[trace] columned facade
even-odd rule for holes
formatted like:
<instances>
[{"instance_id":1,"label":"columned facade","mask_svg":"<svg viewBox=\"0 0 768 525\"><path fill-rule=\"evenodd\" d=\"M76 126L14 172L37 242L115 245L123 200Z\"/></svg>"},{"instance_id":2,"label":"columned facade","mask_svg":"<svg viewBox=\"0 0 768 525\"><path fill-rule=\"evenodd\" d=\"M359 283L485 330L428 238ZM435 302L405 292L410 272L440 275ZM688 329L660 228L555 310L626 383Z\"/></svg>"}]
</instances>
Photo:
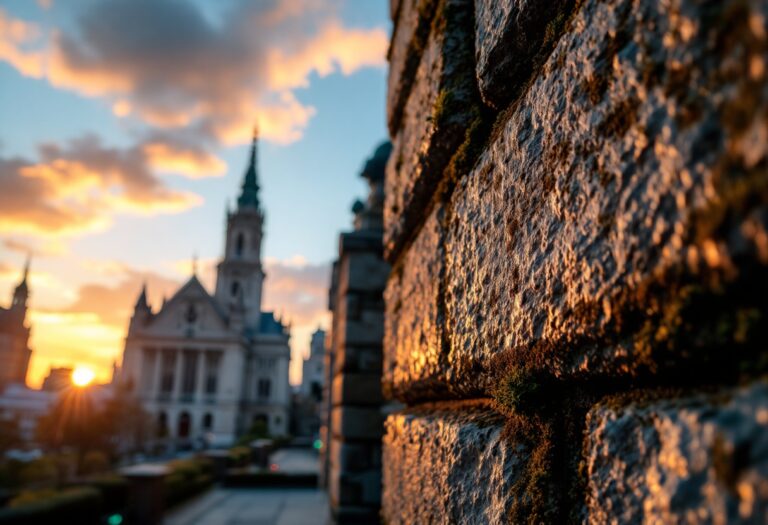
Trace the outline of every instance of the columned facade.
<instances>
[{"instance_id":1,"label":"columned facade","mask_svg":"<svg viewBox=\"0 0 768 525\"><path fill-rule=\"evenodd\" d=\"M272 436L286 435L288 430L289 391L288 372L290 355L288 329L270 313L260 310L264 275L261 260L262 229L264 218L258 199L257 148L254 140L236 211L228 211L224 255L218 266L215 294L210 294L194 275L157 313L150 308L145 288L137 300L126 340L122 378L131 385L147 412L155 419L159 437L182 443L231 444L238 436L250 431L254 425L263 423Z\"/></svg>"}]
</instances>

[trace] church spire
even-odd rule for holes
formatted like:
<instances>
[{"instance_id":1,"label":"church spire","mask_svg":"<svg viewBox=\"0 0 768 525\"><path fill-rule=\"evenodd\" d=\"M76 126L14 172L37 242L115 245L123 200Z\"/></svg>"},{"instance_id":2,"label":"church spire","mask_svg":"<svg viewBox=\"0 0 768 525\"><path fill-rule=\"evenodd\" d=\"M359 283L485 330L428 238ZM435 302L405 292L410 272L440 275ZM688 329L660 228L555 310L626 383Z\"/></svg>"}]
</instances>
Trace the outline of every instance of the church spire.
<instances>
[{"instance_id":1,"label":"church spire","mask_svg":"<svg viewBox=\"0 0 768 525\"><path fill-rule=\"evenodd\" d=\"M257 171L257 155L258 133L258 128L256 125L254 132L250 155L250 161L243 181L241 194L238 199L238 208L241 209L246 207L259 208L258 190L259 190Z\"/></svg>"},{"instance_id":2,"label":"church spire","mask_svg":"<svg viewBox=\"0 0 768 525\"><path fill-rule=\"evenodd\" d=\"M17 306L26 307L26 303L29 295L27 280L31 262L31 255L28 255L25 264L21 281L17 286L14 291L12 302L12 306Z\"/></svg>"},{"instance_id":3,"label":"church spire","mask_svg":"<svg viewBox=\"0 0 768 525\"><path fill-rule=\"evenodd\" d=\"M137 300L135 306L135 310L139 310L141 309L145 310L149 310L149 307L147 297L147 291L146 280L143 284L141 293Z\"/></svg>"}]
</instances>

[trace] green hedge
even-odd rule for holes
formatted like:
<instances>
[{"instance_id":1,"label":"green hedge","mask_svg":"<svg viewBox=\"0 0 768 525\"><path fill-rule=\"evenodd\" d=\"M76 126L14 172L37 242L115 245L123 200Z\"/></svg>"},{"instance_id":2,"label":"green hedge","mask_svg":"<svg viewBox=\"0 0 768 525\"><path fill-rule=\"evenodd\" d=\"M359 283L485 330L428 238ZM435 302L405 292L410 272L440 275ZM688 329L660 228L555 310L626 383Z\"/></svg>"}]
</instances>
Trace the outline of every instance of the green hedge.
<instances>
[{"instance_id":1,"label":"green hedge","mask_svg":"<svg viewBox=\"0 0 768 525\"><path fill-rule=\"evenodd\" d=\"M202 492L208 488L213 484L212 467L212 463L208 460L201 458L196 458L192 459L171 461L168 465L171 470L170 474L165 478L166 498L166 506L170 508Z\"/></svg>"},{"instance_id":2,"label":"green hedge","mask_svg":"<svg viewBox=\"0 0 768 525\"><path fill-rule=\"evenodd\" d=\"M28 502L15 507L0 509L0 525L46 525L58 523L90 525L99 523L103 502L101 494L97 489L90 487L83 487L63 490L52 495L46 491L44 498L36 501L30 501L35 498L33 494L23 495L19 500Z\"/></svg>"}]
</instances>

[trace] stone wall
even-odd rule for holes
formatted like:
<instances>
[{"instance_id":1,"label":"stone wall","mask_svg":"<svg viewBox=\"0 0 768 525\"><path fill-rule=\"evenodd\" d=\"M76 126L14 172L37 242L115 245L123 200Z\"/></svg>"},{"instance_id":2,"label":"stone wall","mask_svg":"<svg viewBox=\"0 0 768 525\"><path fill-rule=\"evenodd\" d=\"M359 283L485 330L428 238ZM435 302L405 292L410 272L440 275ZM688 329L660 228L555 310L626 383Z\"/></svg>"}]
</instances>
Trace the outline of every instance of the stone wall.
<instances>
[{"instance_id":1,"label":"stone wall","mask_svg":"<svg viewBox=\"0 0 768 525\"><path fill-rule=\"evenodd\" d=\"M391 149L390 143L384 143L379 147L365 165L362 175L369 182L370 192L366 203L356 202L353 209L355 215L353 231L340 234L338 259L334 262L329 301L332 317L329 347L325 357L326 384L324 395L325 406L321 434L325 446L321 457L321 482L327 489L331 506L331 519L335 524L378 522L381 494L381 443L383 432L381 377L384 305L383 292L390 268L382 257L382 215L384 167Z\"/></svg>"},{"instance_id":2,"label":"stone wall","mask_svg":"<svg viewBox=\"0 0 768 525\"><path fill-rule=\"evenodd\" d=\"M382 388L386 398L406 404L385 422L382 517L386 523L622 522L761 523L768 521L768 381L768 104L768 3L759 1L627 0L390 0L393 28L389 59L387 120L394 149L386 166L383 245L392 271L387 281Z\"/></svg>"}]
</instances>

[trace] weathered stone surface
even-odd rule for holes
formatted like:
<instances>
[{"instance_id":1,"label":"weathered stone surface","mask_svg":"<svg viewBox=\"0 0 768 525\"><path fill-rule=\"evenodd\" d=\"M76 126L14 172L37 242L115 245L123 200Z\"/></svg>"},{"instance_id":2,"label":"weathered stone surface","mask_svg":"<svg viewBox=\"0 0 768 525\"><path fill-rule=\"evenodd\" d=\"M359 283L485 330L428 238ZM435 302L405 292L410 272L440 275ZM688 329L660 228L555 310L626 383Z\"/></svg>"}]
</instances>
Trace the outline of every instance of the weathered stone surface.
<instances>
[{"instance_id":1,"label":"weathered stone surface","mask_svg":"<svg viewBox=\"0 0 768 525\"><path fill-rule=\"evenodd\" d=\"M748 387L714 396L703 395L671 400L621 405L616 401L595 407L589 414L586 453L588 523L765 523L768 518L768 383L759 383Z\"/></svg>"},{"instance_id":2,"label":"weathered stone surface","mask_svg":"<svg viewBox=\"0 0 768 525\"><path fill-rule=\"evenodd\" d=\"M518 365L568 378L660 372L679 356L703 358L698 345L729 343L735 351L763 316L768 256L768 155L768 85L765 81L767 3L734 1L709 4L680 0L669 3L588 0L582 7L542 70L469 176L460 180L452 197L447 244L446 313L450 335L450 387L456 392L490 388L491 359L503 352ZM693 346L684 348L675 341L684 332ZM731 278L743 279L741 285L729 287Z\"/></svg>"},{"instance_id":3,"label":"weathered stone surface","mask_svg":"<svg viewBox=\"0 0 768 525\"><path fill-rule=\"evenodd\" d=\"M342 505L363 505L378 504L381 498L381 474L378 469L369 471L359 472L350 472L343 469L332 469L332 486L335 487L335 492L331 494L334 503Z\"/></svg>"},{"instance_id":4,"label":"weathered stone surface","mask_svg":"<svg viewBox=\"0 0 768 525\"><path fill-rule=\"evenodd\" d=\"M338 349L336 353L333 365L333 373L337 374L345 372L359 373L375 373L381 376L382 366L382 351L380 346L358 346L348 345Z\"/></svg>"},{"instance_id":5,"label":"weathered stone surface","mask_svg":"<svg viewBox=\"0 0 768 525\"><path fill-rule=\"evenodd\" d=\"M471 2L464 0L446 0L438 14L425 48L404 108L399 128L394 131L393 151L389 158L386 171L384 219L385 224L384 239L385 259L393 261L409 236L423 219L428 204L450 159L465 139L466 130L477 116L477 96L472 45L472 11Z\"/></svg>"},{"instance_id":6,"label":"weathered stone surface","mask_svg":"<svg viewBox=\"0 0 768 525\"><path fill-rule=\"evenodd\" d=\"M340 261L338 279L338 290L343 294L353 291L358 292L380 292L384 288L389 271L389 265L381 260L381 251L355 251L347 254ZM379 236L376 241L380 250L381 240Z\"/></svg>"},{"instance_id":7,"label":"weathered stone surface","mask_svg":"<svg viewBox=\"0 0 768 525\"><path fill-rule=\"evenodd\" d=\"M363 299L359 295L349 294L337 310L345 315L346 321L339 331L338 336L339 345L345 348L351 345L366 346L380 345L383 337L384 326L383 298L375 298L379 304L367 305L363 304Z\"/></svg>"},{"instance_id":8,"label":"weathered stone surface","mask_svg":"<svg viewBox=\"0 0 768 525\"><path fill-rule=\"evenodd\" d=\"M380 444L352 443L333 440L330 446L330 460L333 464L338 466L340 470L347 472L360 472L380 468L381 464L381 449Z\"/></svg>"},{"instance_id":9,"label":"weathered stone surface","mask_svg":"<svg viewBox=\"0 0 768 525\"><path fill-rule=\"evenodd\" d=\"M446 358L443 329L445 319L441 284L445 277L445 231L444 227L445 211L444 206L438 206L432 212L416 238L390 276L385 294L384 374L383 379L385 396L403 398L418 398L422 390L430 390L435 379L445 368Z\"/></svg>"},{"instance_id":10,"label":"weathered stone surface","mask_svg":"<svg viewBox=\"0 0 768 525\"><path fill-rule=\"evenodd\" d=\"M389 5L390 3L390 17L393 21L397 19L396 18L402 2L402 0L390 0Z\"/></svg>"},{"instance_id":11,"label":"weathered stone surface","mask_svg":"<svg viewBox=\"0 0 768 525\"><path fill-rule=\"evenodd\" d=\"M550 50L559 34L573 4L571 0L552 0L545 2L526 0L475 0L475 40L477 76L481 95L486 102L499 109L503 109L531 75L533 63L543 61L544 55Z\"/></svg>"},{"instance_id":12,"label":"weathered stone surface","mask_svg":"<svg viewBox=\"0 0 768 525\"><path fill-rule=\"evenodd\" d=\"M385 522L390 524L431 523L477 523L490 524L505 523L513 503L510 488L520 474L521 464L525 459L526 450L502 438L504 420L488 408L476 407L459 409L419 409L390 415L386 422L386 433L383 443L383 477L382 514Z\"/></svg>"},{"instance_id":13,"label":"weathered stone surface","mask_svg":"<svg viewBox=\"0 0 768 525\"><path fill-rule=\"evenodd\" d=\"M383 424L384 418L379 408L369 408L346 406L337 406L332 408L331 415L332 431L335 438L352 439L377 439L381 437L383 433Z\"/></svg>"},{"instance_id":14,"label":"weathered stone surface","mask_svg":"<svg viewBox=\"0 0 768 525\"><path fill-rule=\"evenodd\" d=\"M347 372L347 373L337 375L333 380L332 391L332 398L336 404L349 405L374 405L378 407L382 401L381 374L364 374Z\"/></svg>"},{"instance_id":15,"label":"weathered stone surface","mask_svg":"<svg viewBox=\"0 0 768 525\"><path fill-rule=\"evenodd\" d=\"M389 61L387 91L387 123L393 137L399 128L403 110L427 39L430 31L431 22L438 0L399 0L391 2L392 15L394 26L388 54Z\"/></svg>"}]
</instances>

